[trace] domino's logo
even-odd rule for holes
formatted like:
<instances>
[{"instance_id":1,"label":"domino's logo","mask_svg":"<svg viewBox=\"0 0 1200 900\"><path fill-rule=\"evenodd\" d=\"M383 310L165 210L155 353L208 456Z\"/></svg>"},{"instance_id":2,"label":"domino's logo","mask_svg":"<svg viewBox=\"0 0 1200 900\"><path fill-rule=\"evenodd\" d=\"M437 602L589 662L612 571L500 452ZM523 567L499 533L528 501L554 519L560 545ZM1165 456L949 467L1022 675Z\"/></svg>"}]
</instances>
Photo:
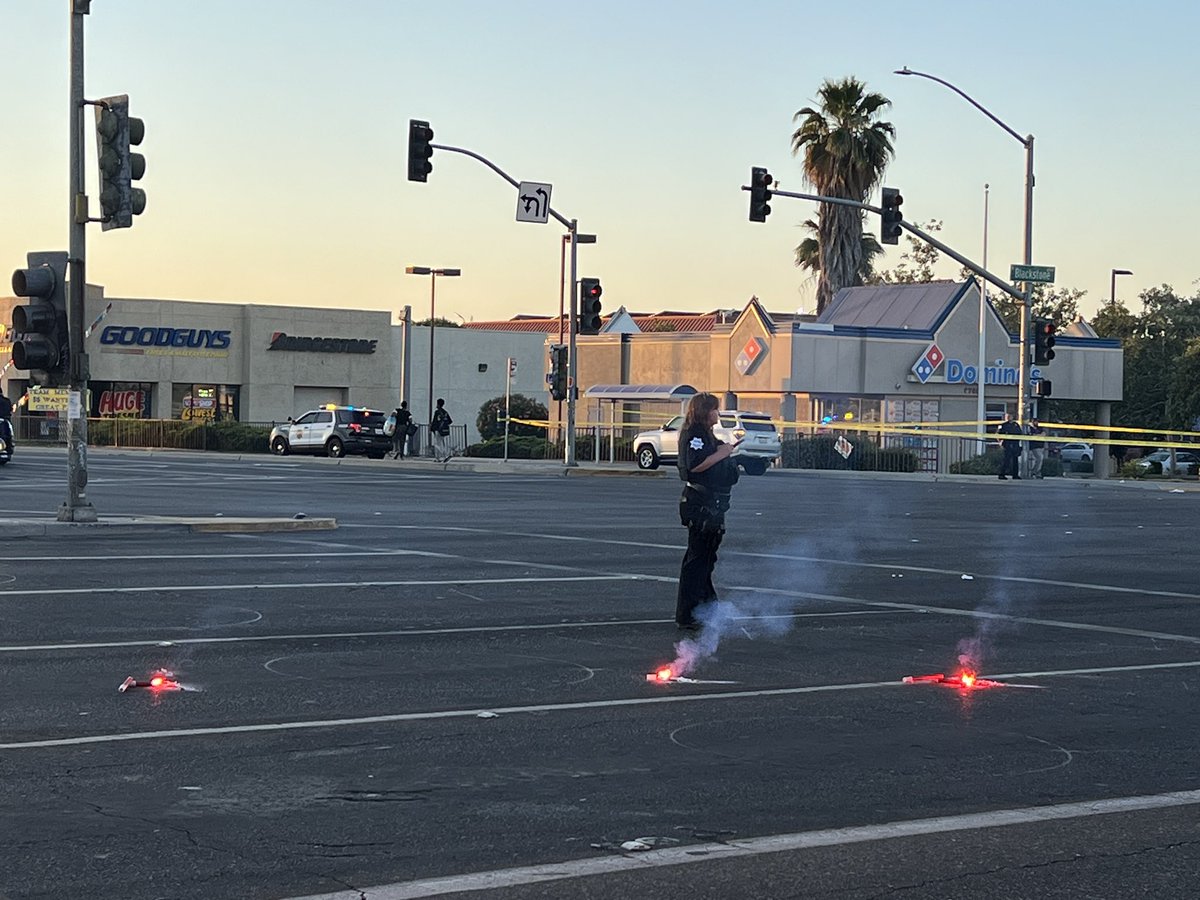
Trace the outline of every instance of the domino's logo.
<instances>
[{"instance_id":1,"label":"domino's logo","mask_svg":"<svg viewBox=\"0 0 1200 900\"><path fill-rule=\"evenodd\" d=\"M925 384L934 374L944 360L944 355L935 341L930 343L910 369L916 376L920 383Z\"/></svg>"}]
</instances>

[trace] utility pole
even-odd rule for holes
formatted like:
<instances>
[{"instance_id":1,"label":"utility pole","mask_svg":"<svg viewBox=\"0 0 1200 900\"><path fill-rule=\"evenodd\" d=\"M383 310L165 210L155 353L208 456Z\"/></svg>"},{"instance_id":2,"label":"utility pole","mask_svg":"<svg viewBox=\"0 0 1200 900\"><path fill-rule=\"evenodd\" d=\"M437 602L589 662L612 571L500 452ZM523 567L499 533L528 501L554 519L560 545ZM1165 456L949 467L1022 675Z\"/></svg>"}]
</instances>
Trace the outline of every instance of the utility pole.
<instances>
[{"instance_id":1,"label":"utility pole","mask_svg":"<svg viewBox=\"0 0 1200 900\"><path fill-rule=\"evenodd\" d=\"M68 486L67 497L57 516L58 522L97 522L97 513L87 497L87 411L84 407L89 376L87 356L84 350L86 275L86 225L88 221L88 204L85 192L84 113L84 16L90 13L90 0L71 0L70 23L69 210L70 221L68 271L69 395L68 412Z\"/></svg>"}]
</instances>

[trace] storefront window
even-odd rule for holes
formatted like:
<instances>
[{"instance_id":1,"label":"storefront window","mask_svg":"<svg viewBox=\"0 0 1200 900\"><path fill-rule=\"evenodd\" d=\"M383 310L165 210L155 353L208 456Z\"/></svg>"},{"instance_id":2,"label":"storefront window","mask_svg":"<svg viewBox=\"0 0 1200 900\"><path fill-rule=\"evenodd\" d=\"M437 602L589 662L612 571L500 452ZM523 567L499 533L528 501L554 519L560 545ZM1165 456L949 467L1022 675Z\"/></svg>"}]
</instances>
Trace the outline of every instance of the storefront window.
<instances>
[{"instance_id":1,"label":"storefront window","mask_svg":"<svg viewBox=\"0 0 1200 900\"><path fill-rule=\"evenodd\" d=\"M239 416L239 386L231 385L177 383L173 385L172 402L172 417L188 420L237 420Z\"/></svg>"},{"instance_id":2,"label":"storefront window","mask_svg":"<svg viewBox=\"0 0 1200 900\"><path fill-rule=\"evenodd\" d=\"M877 423L881 421L883 401L879 399L855 397L840 395L817 395L816 400L816 420L826 425L843 422L854 423Z\"/></svg>"},{"instance_id":3,"label":"storefront window","mask_svg":"<svg viewBox=\"0 0 1200 900\"><path fill-rule=\"evenodd\" d=\"M149 383L113 382L91 382L89 386L90 404L89 415L93 417L106 418L150 418L152 409L152 393L153 385Z\"/></svg>"},{"instance_id":4,"label":"storefront window","mask_svg":"<svg viewBox=\"0 0 1200 900\"><path fill-rule=\"evenodd\" d=\"M919 423L937 423L940 418L940 400L929 400L909 399L907 400L889 400L886 405L887 421L891 423L903 423L912 425L919 429ZM903 447L916 453L920 461L921 471L937 471L939 440L934 434L928 437L915 434L903 434L888 436L888 445Z\"/></svg>"}]
</instances>

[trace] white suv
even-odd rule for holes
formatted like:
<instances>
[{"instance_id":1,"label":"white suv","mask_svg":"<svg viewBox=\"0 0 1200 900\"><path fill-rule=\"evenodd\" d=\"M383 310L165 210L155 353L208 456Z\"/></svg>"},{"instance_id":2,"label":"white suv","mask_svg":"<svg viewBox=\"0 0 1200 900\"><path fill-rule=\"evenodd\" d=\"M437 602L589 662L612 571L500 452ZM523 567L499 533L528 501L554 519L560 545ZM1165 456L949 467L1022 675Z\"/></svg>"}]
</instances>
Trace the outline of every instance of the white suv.
<instances>
[{"instance_id":1,"label":"white suv","mask_svg":"<svg viewBox=\"0 0 1200 900\"><path fill-rule=\"evenodd\" d=\"M718 412L720 420L713 430L716 437L727 443L743 441L734 456L735 461L750 475L762 475L781 451L781 438L770 418L765 413L736 410ZM638 467L642 469L656 469L662 461L672 463L677 460L679 432L684 422L684 416L680 415L673 418L660 428L640 433L635 438L633 444Z\"/></svg>"}]
</instances>

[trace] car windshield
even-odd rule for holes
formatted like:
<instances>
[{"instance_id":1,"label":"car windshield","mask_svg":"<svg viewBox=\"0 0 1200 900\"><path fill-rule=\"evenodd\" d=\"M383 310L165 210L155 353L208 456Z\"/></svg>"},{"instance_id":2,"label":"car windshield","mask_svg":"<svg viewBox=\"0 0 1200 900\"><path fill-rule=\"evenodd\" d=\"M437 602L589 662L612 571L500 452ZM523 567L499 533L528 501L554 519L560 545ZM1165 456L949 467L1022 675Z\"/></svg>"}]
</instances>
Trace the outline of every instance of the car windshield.
<instances>
[{"instance_id":1,"label":"car windshield","mask_svg":"<svg viewBox=\"0 0 1200 900\"><path fill-rule=\"evenodd\" d=\"M764 419L754 419L744 418L742 421L742 426L746 431L773 432L776 430L772 422Z\"/></svg>"}]
</instances>

